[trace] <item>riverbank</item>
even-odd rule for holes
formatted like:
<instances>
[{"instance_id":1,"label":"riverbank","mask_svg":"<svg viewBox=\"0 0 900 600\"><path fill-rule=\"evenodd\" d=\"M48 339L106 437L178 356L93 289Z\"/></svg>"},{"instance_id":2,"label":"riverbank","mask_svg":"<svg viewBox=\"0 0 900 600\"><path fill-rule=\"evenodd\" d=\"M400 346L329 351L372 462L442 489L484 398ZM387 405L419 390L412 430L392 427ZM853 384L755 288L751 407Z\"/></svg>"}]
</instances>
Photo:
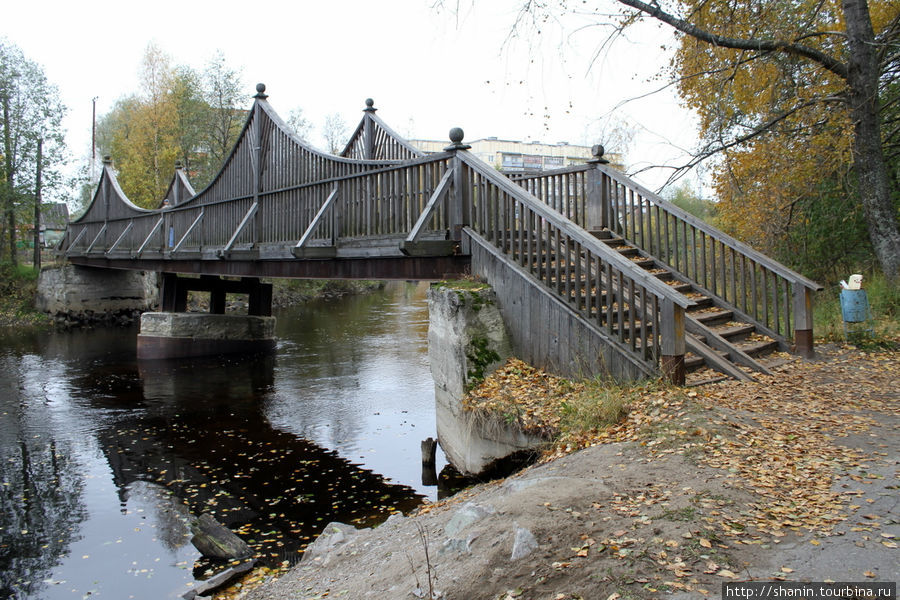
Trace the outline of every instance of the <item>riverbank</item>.
<instances>
[{"instance_id":1,"label":"riverbank","mask_svg":"<svg viewBox=\"0 0 900 600\"><path fill-rule=\"evenodd\" d=\"M556 445L541 463L504 480L478 485L444 502L424 506L410 516L394 516L378 528L358 530L338 524L329 525L298 566L277 579L261 571L217 597L256 600L337 597L348 598L541 599L689 598L718 597L722 583L741 580L832 581L897 581L899 519L896 493L900 418L900 352L863 352L851 346L821 346L816 360L793 360L754 383L724 382L696 389L650 388L630 401L625 419L570 447Z\"/></svg>"},{"instance_id":2,"label":"riverbank","mask_svg":"<svg viewBox=\"0 0 900 600\"><path fill-rule=\"evenodd\" d=\"M34 300L37 287L37 271L30 267L22 266L14 267L9 263L0 263L0 327L4 328L13 327L24 327L33 328L51 326L51 320L44 314L36 310L34 306Z\"/></svg>"},{"instance_id":3,"label":"riverbank","mask_svg":"<svg viewBox=\"0 0 900 600\"><path fill-rule=\"evenodd\" d=\"M75 327L81 324L77 320L61 319L56 320L35 308L38 272L29 266L14 267L8 263L1 263L0 268L0 328L18 328ZM362 280L297 280L275 279L273 283L273 308L284 308L315 300L329 300L351 295L370 293L384 288L385 282ZM140 314L131 310L134 314L120 314L104 320L99 314L96 321L112 325L128 325ZM208 294L193 294L188 309L199 311L208 310ZM246 298L235 298L229 304L229 310L246 311Z\"/></svg>"}]
</instances>

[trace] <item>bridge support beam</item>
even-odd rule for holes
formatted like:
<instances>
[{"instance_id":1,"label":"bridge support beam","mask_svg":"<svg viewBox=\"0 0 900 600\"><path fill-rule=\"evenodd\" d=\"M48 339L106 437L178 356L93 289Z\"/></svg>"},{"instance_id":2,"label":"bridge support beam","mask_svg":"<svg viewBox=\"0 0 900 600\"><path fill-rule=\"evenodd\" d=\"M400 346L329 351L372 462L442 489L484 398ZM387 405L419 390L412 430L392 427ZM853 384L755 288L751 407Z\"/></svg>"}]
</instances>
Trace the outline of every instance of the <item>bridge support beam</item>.
<instances>
[{"instance_id":1,"label":"bridge support beam","mask_svg":"<svg viewBox=\"0 0 900 600\"><path fill-rule=\"evenodd\" d=\"M216 276L202 276L198 278L179 277L173 273L164 273L161 277L161 310L169 312L185 312L187 304L187 292L192 291L210 292L210 314L225 314L225 296L228 293L245 294L249 295L248 314L255 316L271 316L272 300L272 285L260 282L259 278L249 277L242 277L239 281L222 279Z\"/></svg>"},{"instance_id":2,"label":"bridge support beam","mask_svg":"<svg viewBox=\"0 0 900 600\"><path fill-rule=\"evenodd\" d=\"M232 354L249 354L270 352L275 348L274 331L275 317L244 315L227 315L196 313L148 312L141 316L141 328L137 342L137 356L138 360L163 359L175 359Z\"/></svg>"},{"instance_id":3,"label":"bridge support beam","mask_svg":"<svg viewBox=\"0 0 900 600\"><path fill-rule=\"evenodd\" d=\"M172 359L227 354L268 352L274 349L274 319L271 315L272 297L272 285L259 282L258 278L246 277L236 280L227 280L214 276L202 276L198 278L187 278L164 272L161 277L161 312L143 313L137 347L137 358L142 359ZM186 313L188 291L204 291L210 293L209 314L197 313ZM248 315L225 315L227 293L248 294Z\"/></svg>"}]
</instances>

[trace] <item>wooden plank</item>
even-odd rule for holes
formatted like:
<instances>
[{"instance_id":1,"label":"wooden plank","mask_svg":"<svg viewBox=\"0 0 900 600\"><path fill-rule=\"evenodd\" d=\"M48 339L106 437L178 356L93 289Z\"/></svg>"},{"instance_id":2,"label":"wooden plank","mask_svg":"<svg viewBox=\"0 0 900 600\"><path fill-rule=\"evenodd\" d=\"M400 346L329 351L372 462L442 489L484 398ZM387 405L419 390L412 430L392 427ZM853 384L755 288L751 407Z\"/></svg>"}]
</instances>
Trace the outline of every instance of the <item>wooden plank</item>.
<instances>
[{"instance_id":1,"label":"wooden plank","mask_svg":"<svg viewBox=\"0 0 900 600\"><path fill-rule=\"evenodd\" d=\"M688 333L686 336L686 348L697 355L702 357L708 366L716 370L732 377L740 381L755 381L755 380L728 361L719 356L714 350L706 345L692 334Z\"/></svg>"}]
</instances>

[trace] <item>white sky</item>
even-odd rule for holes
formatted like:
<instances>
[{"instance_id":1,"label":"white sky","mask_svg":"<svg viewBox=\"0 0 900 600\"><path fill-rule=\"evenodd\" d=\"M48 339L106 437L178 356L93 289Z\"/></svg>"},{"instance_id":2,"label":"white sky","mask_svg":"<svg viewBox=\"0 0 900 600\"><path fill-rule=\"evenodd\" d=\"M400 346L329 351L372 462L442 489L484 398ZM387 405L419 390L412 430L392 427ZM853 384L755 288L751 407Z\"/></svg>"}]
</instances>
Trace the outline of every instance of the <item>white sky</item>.
<instances>
[{"instance_id":1,"label":"white sky","mask_svg":"<svg viewBox=\"0 0 900 600\"><path fill-rule=\"evenodd\" d=\"M670 40L666 30L650 24L632 31L591 64L591 59L607 32L594 26L566 36L555 23L544 27L542 35L508 41L521 0L460 0L460 14L433 8L434 0L245 2L194 0L139 3L103 0L89 2L32 0L6 3L0 34L21 48L26 57L40 64L49 80L57 86L70 112L66 122L70 150L75 157L90 156L91 100L96 95L98 116L109 110L118 98L137 92L141 58L152 40L177 63L201 70L218 49L223 52L229 65L242 71L249 99L257 82L265 82L271 105L285 118L297 106L314 125L313 143L327 114L338 112L351 128L357 124L366 97L373 97L379 116L404 136L444 140L452 126L463 127L467 141L490 136L512 139L589 144L600 142L615 151L602 135L611 114L640 128L626 160L632 170L647 164L678 163L679 148L691 148L696 137L692 115L681 108L671 92L655 94L641 101L620 104L660 86L650 80L669 60L659 47ZM637 177L652 189L661 185L669 173L658 169ZM569 33L588 22L573 15L563 23ZM455 9L457 0L445 0L445 4Z\"/></svg>"}]
</instances>

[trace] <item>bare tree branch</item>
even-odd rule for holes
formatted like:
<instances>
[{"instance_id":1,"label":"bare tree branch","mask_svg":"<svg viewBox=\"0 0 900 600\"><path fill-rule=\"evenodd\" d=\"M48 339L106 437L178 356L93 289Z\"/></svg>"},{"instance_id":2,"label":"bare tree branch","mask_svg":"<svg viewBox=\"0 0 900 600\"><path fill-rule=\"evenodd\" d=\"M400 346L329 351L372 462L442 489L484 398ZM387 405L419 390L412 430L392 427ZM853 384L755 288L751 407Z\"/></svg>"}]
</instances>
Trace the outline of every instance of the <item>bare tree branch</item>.
<instances>
[{"instance_id":1,"label":"bare tree branch","mask_svg":"<svg viewBox=\"0 0 900 600\"><path fill-rule=\"evenodd\" d=\"M827 70L846 80L848 79L848 66L828 55L811 47L791 42L751 38L747 39L735 38L715 34L704 30L683 19L674 16L662 10L655 1L651 4L638 0L616 0L622 4L636 9L650 16L671 26L677 30L690 36L713 45L732 49L782 52L804 57L817 63Z\"/></svg>"}]
</instances>

